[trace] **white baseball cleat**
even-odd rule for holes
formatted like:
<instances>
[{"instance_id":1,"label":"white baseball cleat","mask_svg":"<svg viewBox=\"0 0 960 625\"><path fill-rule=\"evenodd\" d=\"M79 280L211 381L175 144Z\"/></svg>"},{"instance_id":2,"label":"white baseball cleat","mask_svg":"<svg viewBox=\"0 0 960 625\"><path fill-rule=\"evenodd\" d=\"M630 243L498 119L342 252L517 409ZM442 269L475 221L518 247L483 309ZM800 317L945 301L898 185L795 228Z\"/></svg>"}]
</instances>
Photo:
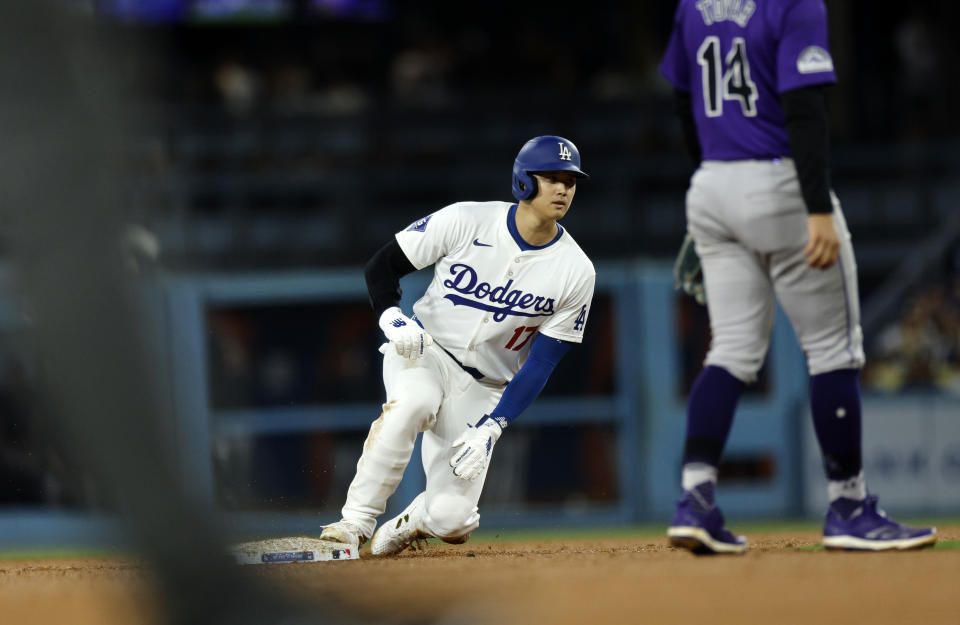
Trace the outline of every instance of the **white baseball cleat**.
<instances>
[{"instance_id":1,"label":"white baseball cleat","mask_svg":"<svg viewBox=\"0 0 960 625\"><path fill-rule=\"evenodd\" d=\"M375 532L371 544L371 551L373 555L393 555L401 552L415 542L419 544L429 537L420 527L425 505L425 493L420 493L401 514L384 524Z\"/></svg>"},{"instance_id":2,"label":"white baseball cleat","mask_svg":"<svg viewBox=\"0 0 960 625\"><path fill-rule=\"evenodd\" d=\"M356 545L358 548L368 540L359 525L346 519L341 520L324 526L320 538L322 540L337 543Z\"/></svg>"}]
</instances>

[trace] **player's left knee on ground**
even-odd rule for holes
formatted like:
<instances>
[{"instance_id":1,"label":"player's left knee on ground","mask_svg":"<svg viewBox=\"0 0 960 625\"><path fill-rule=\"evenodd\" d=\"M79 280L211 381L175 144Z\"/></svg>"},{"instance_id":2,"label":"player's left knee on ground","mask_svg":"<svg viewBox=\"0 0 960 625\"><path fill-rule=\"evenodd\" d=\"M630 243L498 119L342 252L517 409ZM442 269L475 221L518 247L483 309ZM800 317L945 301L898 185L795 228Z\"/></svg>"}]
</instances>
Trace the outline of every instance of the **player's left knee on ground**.
<instances>
[{"instance_id":1,"label":"player's left knee on ground","mask_svg":"<svg viewBox=\"0 0 960 625\"><path fill-rule=\"evenodd\" d=\"M457 537L447 537L441 539L448 544L457 544L457 545L466 543L469 539L472 533L473 532Z\"/></svg>"},{"instance_id":2,"label":"player's left knee on ground","mask_svg":"<svg viewBox=\"0 0 960 625\"><path fill-rule=\"evenodd\" d=\"M447 542L457 544L464 542L479 525L479 515L475 503L471 500L458 495L446 494L439 494L428 498L424 521L424 526L430 534Z\"/></svg>"}]
</instances>

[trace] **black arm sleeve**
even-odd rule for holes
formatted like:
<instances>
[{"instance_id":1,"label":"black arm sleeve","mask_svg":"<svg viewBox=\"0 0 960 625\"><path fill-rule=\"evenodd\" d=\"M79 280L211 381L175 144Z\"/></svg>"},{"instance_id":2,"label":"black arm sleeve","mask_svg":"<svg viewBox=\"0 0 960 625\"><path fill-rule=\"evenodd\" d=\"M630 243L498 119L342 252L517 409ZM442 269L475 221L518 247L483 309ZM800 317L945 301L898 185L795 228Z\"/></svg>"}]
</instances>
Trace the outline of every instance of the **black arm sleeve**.
<instances>
[{"instance_id":1,"label":"black arm sleeve","mask_svg":"<svg viewBox=\"0 0 960 625\"><path fill-rule=\"evenodd\" d=\"M822 84L784 92L781 96L791 153L797 169L801 191L809 213L830 213L833 209L829 192L830 188L827 158L828 146L828 133L825 90Z\"/></svg>"},{"instance_id":2,"label":"black arm sleeve","mask_svg":"<svg viewBox=\"0 0 960 625\"><path fill-rule=\"evenodd\" d=\"M377 251L365 266L365 280L367 285L370 302L377 317L390 307L398 305L402 295L402 291L399 284L400 278L416 270L399 245L394 237L389 242Z\"/></svg>"},{"instance_id":3,"label":"black arm sleeve","mask_svg":"<svg viewBox=\"0 0 960 625\"><path fill-rule=\"evenodd\" d=\"M702 152L696 129L693 112L690 92L674 89L674 112L680 120L685 143L688 153L695 165L699 165L702 158Z\"/></svg>"}]
</instances>

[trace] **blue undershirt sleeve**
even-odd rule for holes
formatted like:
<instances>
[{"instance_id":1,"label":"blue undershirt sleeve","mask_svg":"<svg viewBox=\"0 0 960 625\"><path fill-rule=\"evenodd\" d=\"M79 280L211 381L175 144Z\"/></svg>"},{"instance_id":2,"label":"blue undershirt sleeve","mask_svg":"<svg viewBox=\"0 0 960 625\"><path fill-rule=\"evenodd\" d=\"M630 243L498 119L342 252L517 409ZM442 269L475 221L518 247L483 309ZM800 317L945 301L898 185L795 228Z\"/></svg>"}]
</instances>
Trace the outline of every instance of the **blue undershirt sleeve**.
<instances>
[{"instance_id":1,"label":"blue undershirt sleeve","mask_svg":"<svg viewBox=\"0 0 960 625\"><path fill-rule=\"evenodd\" d=\"M549 337L538 333L532 344L530 353L526 361L507 386L498 404L489 416L504 428L525 410L539 395L556 365L571 347L572 343Z\"/></svg>"}]
</instances>

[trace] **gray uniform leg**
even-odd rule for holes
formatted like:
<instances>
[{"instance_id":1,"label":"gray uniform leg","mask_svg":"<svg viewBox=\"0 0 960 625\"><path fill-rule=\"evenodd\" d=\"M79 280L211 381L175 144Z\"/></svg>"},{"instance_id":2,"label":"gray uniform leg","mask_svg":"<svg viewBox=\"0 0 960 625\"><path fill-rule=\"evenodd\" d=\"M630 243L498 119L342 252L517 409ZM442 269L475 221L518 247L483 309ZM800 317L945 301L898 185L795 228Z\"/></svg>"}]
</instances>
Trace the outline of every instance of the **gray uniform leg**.
<instances>
[{"instance_id":1,"label":"gray uniform leg","mask_svg":"<svg viewBox=\"0 0 960 625\"><path fill-rule=\"evenodd\" d=\"M827 271L807 267L803 254L807 241L807 216L792 160L777 161L705 162L694 176L687 199L688 226L702 261L713 339L705 364L720 366L747 383L754 381L767 350L775 312L775 305L778 298L792 324L807 358L811 375L842 368L859 368L864 362L855 263L851 240L838 202L834 195L834 216L841 239L840 260Z\"/></svg>"}]
</instances>

